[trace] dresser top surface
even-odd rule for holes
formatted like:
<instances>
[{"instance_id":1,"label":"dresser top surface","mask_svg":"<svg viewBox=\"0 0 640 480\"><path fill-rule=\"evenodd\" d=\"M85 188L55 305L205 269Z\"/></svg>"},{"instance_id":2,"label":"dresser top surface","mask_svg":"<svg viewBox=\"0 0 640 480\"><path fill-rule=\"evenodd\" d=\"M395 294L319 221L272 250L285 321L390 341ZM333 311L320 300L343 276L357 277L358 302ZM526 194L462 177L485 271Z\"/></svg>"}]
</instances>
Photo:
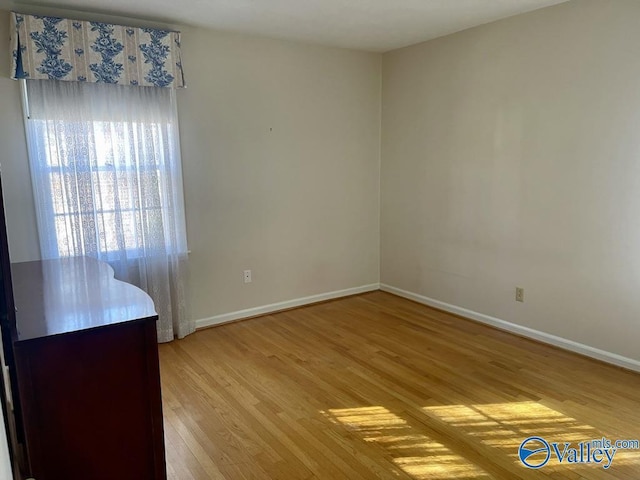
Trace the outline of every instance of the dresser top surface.
<instances>
[{"instance_id":1,"label":"dresser top surface","mask_svg":"<svg viewBox=\"0 0 640 480\"><path fill-rule=\"evenodd\" d=\"M147 294L135 286L115 279L113 269L106 263L87 257L72 257L59 259L17 263L11 264L16 315L17 342L79 331L146 318L157 317L152 300Z\"/></svg>"}]
</instances>

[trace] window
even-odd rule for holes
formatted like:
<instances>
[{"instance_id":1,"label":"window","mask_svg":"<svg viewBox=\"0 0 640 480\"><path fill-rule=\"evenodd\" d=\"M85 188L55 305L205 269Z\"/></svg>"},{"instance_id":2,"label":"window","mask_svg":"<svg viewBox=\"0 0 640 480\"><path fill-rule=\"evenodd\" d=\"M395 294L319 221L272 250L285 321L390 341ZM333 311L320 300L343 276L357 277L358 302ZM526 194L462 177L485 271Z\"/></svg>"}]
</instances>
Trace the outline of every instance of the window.
<instances>
[{"instance_id":1,"label":"window","mask_svg":"<svg viewBox=\"0 0 640 480\"><path fill-rule=\"evenodd\" d=\"M122 150L130 143L137 143L137 134L129 138L127 124L122 122L94 122L88 126L72 122L59 125L52 129L48 121L31 120L34 133L44 143L45 165L40 174L49 178L42 181L50 188L57 246L59 256L75 256L84 254L85 236L93 235L102 252L108 255L125 249L133 256L139 255L144 246L153 247L145 242L143 220L150 225L162 224L161 186L163 182L160 178L163 174L158 165L145 163L139 166L126 162L116 169L114 157L123 155ZM65 143L57 141L57 137L68 138L78 134L82 143L92 137L96 144L94 161L80 161L70 152L65 152ZM153 136L159 124L133 124L132 132L143 131L143 136ZM141 184L158 185L158 193L141 198L138 194ZM82 145L82 151L89 151L89 145ZM61 150L46 147L58 144Z\"/></svg>"},{"instance_id":2,"label":"window","mask_svg":"<svg viewBox=\"0 0 640 480\"><path fill-rule=\"evenodd\" d=\"M186 276L187 254L177 120L174 88L132 87L46 80L30 80L24 86L26 121L31 173L42 258L86 255L108 262L113 268L117 278L137 285L151 295L159 315L158 339L165 342L194 331L195 324L188 314L186 306Z\"/></svg>"},{"instance_id":3,"label":"window","mask_svg":"<svg viewBox=\"0 0 640 480\"><path fill-rule=\"evenodd\" d=\"M183 217L181 181L175 112L172 89L146 88L44 81L27 82L26 91L32 179L40 207L39 224L44 257L91 255L107 260L121 257L124 253L128 259L168 252L186 252L186 240L170 228L176 217Z\"/></svg>"},{"instance_id":4,"label":"window","mask_svg":"<svg viewBox=\"0 0 640 480\"><path fill-rule=\"evenodd\" d=\"M108 262L120 280L136 284L152 297L158 316L158 341L170 341L176 336L182 338L195 330L195 322L190 318L186 302L186 282L187 254L176 99L176 89L184 86L179 32L42 16L13 13L11 17L11 78L22 80L30 166L41 250L43 259L84 255Z\"/></svg>"}]
</instances>

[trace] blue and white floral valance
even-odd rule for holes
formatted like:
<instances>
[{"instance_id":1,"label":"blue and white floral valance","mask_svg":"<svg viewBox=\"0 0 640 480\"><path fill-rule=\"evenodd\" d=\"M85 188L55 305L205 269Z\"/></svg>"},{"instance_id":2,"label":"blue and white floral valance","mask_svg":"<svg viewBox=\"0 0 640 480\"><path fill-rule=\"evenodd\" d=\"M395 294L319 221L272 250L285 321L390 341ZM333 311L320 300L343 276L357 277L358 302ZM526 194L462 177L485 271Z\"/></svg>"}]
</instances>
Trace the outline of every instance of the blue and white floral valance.
<instances>
[{"instance_id":1,"label":"blue and white floral valance","mask_svg":"<svg viewBox=\"0 0 640 480\"><path fill-rule=\"evenodd\" d=\"M35 16L11 13L12 26L11 35L12 68L11 73L13 79L44 79L176 88L185 87L180 52L180 32L143 28L135 28L96 22L79 21L47 16Z\"/></svg>"}]
</instances>

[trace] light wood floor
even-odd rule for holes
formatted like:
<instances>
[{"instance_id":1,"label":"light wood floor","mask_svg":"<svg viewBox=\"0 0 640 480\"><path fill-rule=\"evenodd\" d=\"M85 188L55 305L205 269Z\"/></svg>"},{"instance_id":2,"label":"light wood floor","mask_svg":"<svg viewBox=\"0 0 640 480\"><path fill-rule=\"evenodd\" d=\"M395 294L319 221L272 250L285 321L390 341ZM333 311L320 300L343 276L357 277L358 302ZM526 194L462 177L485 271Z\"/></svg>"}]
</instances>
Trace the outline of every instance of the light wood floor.
<instances>
[{"instance_id":1,"label":"light wood floor","mask_svg":"<svg viewBox=\"0 0 640 480\"><path fill-rule=\"evenodd\" d=\"M559 479L640 479L640 450L618 451L608 471L597 465L570 465L551 461L540 470L528 470L518 461L517 448L527 436L537 435L554 442L578 442L604 437L611 439L637 439L640 435L640 375L476 324L382 292L375 292L201 331L183 340L160 346L168 472L170 479L327 479L481 479L548 478Z\"/></svg>"}]
</instances>

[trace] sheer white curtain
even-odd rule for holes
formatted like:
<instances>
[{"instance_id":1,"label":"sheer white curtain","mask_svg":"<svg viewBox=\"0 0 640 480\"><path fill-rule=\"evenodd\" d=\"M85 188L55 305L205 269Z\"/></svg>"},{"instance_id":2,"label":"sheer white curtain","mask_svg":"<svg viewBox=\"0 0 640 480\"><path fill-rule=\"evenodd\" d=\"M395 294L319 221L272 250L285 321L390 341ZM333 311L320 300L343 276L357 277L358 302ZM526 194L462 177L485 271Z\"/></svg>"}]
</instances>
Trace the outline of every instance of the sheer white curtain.
<instances>
[{"instance_id":1,"label":"sheer white curtain","mask_svg":"<svg viewBox=\"0 0 640 480\"><path fill-rule=\"evenodd\" d=\"M158 340L162 342L183 337L194 331L195 325L187 311L186 291L187 273L187 252L177 114L174 88L134 87L45 80L26 81L26 108L30 163L36 206L42 258L88 255L106 261L113 267L117 278L137 285L152 297L159 315Z\"/></svg>"}]
</instances>

